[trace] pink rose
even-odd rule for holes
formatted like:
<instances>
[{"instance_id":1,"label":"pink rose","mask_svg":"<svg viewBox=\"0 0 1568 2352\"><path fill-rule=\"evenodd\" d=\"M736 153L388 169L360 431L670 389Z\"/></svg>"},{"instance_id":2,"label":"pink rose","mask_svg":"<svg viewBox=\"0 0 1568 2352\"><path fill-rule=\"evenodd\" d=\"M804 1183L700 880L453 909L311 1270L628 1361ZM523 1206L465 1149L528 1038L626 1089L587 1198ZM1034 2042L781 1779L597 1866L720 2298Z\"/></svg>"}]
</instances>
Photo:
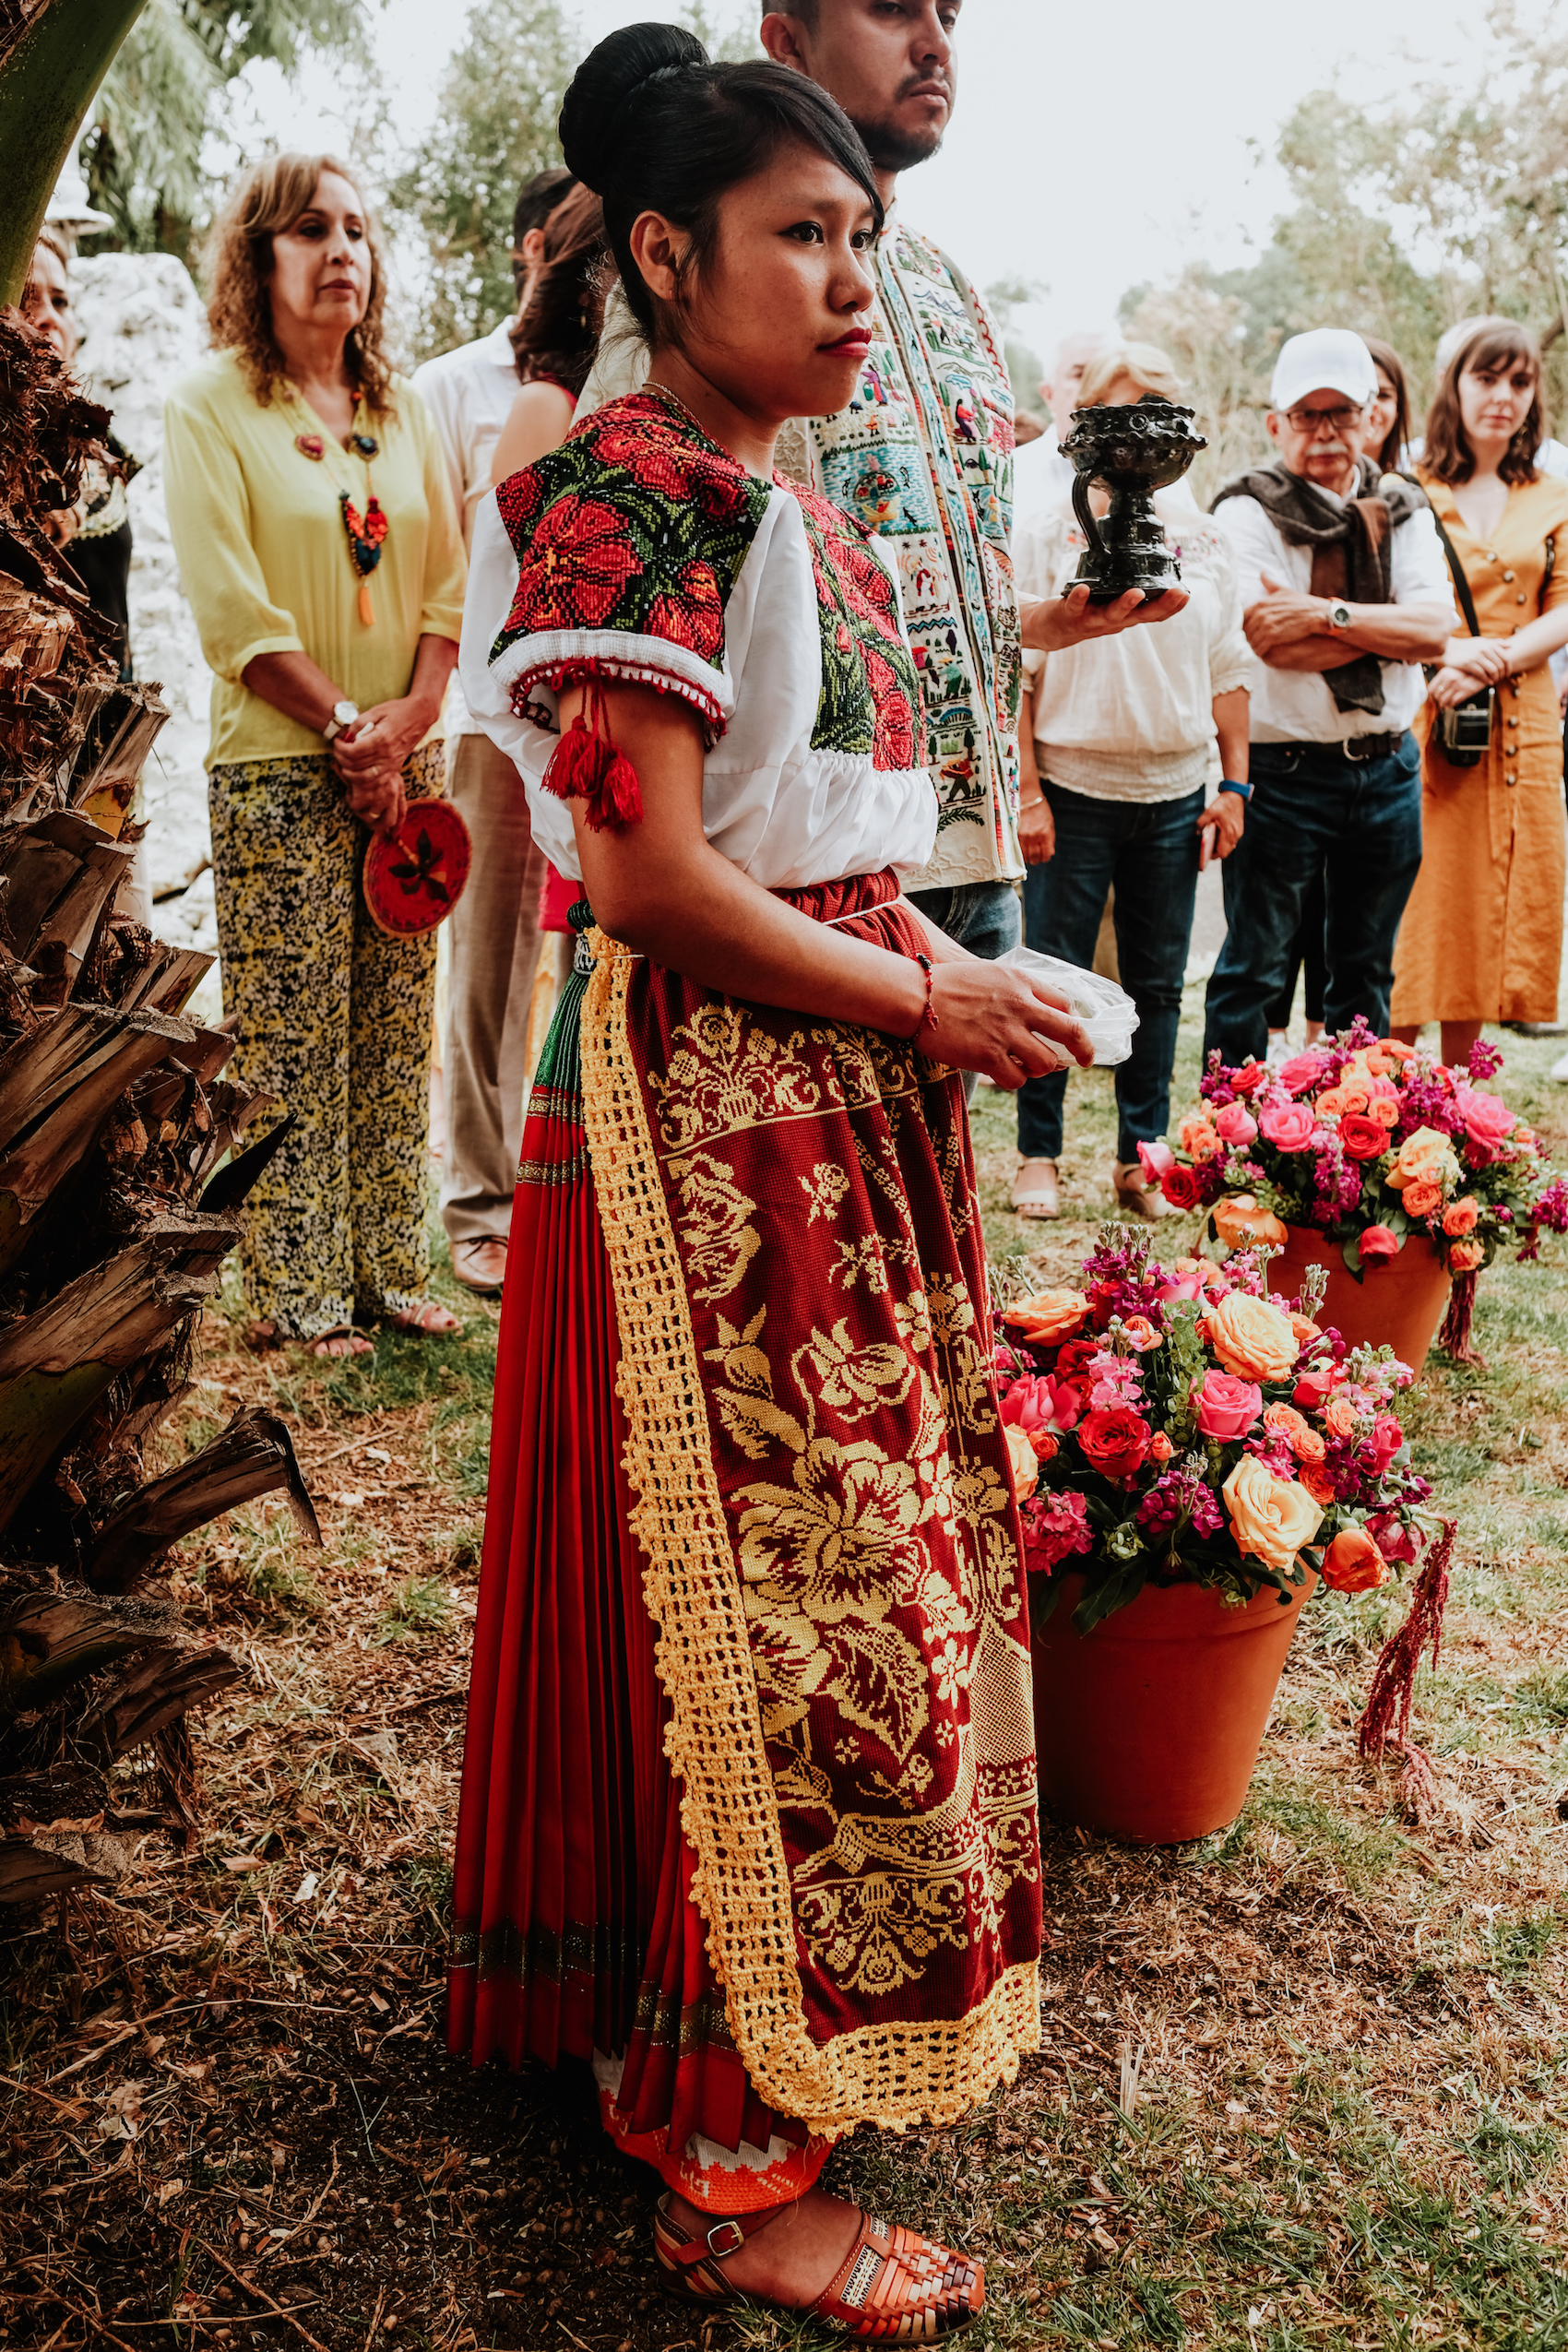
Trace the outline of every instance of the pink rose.
<instances>
[{"instance_id":1,"label":"pink rose","mask_svg":"<svg viewBox=\"0 0 1568 2352\"><path fill-rule=\"evenodd\" d=\"M1328 1065L1324 1057L1318 1052L1309 1050L1287 1061L1276 1073L1277 1081L1293 1097L1299 1097L1311 1091L1324 1076Z\"/></svg>"},{"instance_id":2,"label":"pink rose","mask_svg":"<svg viewBox=\"0 0 1568 2352\"><path fill-rule=\"evenodd\" d=\"M1235 1442L1244 1436L1259 1417L1263 1407L1260 1387L1233 1375L1212 1370L1206 1373L1201 1388L1194 1393L1194 1403L1198 1429L1206 1435L1220 1443Z\"/></svg>"},{"instance_id":3,"label":"pink rose","mask_svg":"<svg viewBox=\"0 0 1568 2352\"><path fill-rule=\"evenodd\" d=\"M1243 1146L1252 1142L1259 1133L1257 1123L1241 1103L1232 1102L1222 1107L1216 1115L1214 1123L1217 1131L1226 1143L1232 1146Z\"/></svg>"},{"instance_id":4,"label":"pink rose","mask_svg":"<svg viewBox=\"0 0 1568 2352\"><path fill-rule=\"evenodd\" d=\"M1167 1280L1157 1289L1156 1296L1158 1301L1162 1304L1174 1300L1195 1300L1202 1296L1204 1286L1203 1271L1199 1270Z\"/></svg>"},{"instance_id":5,"label":"pink rose","mask_svg":"<svg viewBox=\"0 0 1568 2352\"><path fill-rule=\"evenodd\" d=\"M1511 1134L1516 1123L1515 1116L1497 1096L1467 1089L1460 1097L1459 1107L1467 1139L1495 1147Z\"/></svg>"},{"instance_id":6,"label":"pink rose","mask_svg":"<svg viewBox=\"0 0 1568 2352\"><path fill-rule=\"evenodd\" d=\"M1313 1112L1303 1104L1292 1103L1264 1110L1258 1124L1265 1139L1283 1150L1294 1152L1308 1148L1317 1124Z\"/></svg>"},{"instance_id":7,"label":"pink rose","mask_svg":"<svg viewBox=\"0 0 1568 2352\"><path fill-rule=\"evenodd\" d=\"M1380 1476L1404 1443L1404 1431L1397 1419L1388 1414L1379 1414L1375 1419L1370 1446L1374 1461L1376 1474Z\"/></svg>"},{"instance_id":8,"label":"pink rose","mask_svg":"<svg viewBox=\"0 0 1568 2352\"><path fill-rule=\"evenodd\" d=\"M1043 1374L1018 1380L1001 1399L1001 1416L1004 1423L1014 1423L1032 1437L1039 1431L1061 1436L1072 1429L1084 1408L1081 1392L1072 1382Z\"/></svg>"},{"instance_id":9,"label":"pink rose","mask_svg":"<svg viewBox=\"0 0 1568 2352\"><path fill-rule=\"evenodd\" d=\"M1146 1177L1151 1181L1158 1181L1171 1168L1176 1165L1175 1155L1170 1144L1162 1139L1152 1143L1139 1142L1136 1146L1137 1155Z\"/></svg>"},{"instance_id":10,"label":"pink rose","mask_svg":"<svg viewBox=\"0 0 1568 2352\"><path fill-rule=\"evenodd\" d=\"M1382 1265L1398 1253L1400 1244L1397 1237L1385 1224L1372 1224L1364 1229L1360 1238L1360 1254L1364 1267L1372 1268Z\"/></svg>"}]
</instances>

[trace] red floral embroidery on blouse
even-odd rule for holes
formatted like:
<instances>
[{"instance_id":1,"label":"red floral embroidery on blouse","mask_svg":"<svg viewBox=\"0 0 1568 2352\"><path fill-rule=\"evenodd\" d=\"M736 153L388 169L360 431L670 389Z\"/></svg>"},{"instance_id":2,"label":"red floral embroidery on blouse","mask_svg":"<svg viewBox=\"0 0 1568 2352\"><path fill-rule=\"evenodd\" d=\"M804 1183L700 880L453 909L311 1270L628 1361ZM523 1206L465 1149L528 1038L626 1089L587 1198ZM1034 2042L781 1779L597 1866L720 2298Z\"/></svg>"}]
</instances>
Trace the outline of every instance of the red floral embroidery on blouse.
<instances>
[{"instance_id":1,"label":"red floral embroidery on blouse","mask_svg":"<svg viewBox=\"0 0 1568 2352\"><path fill-rule=\"evenodd\" d=\"M735 460L695 443L657 397L644 395L616 403L616 412L599 426L589 420L584 438L600 463L623 469L636 483L672 499L691 499L708 518L725 522L738 514L745 504L753 479Z\"/></svg>"},{"instance_id":2,"label":"red floral embroidery on blouse","mask_svg":"<svg viewBox=\"0 0 1568 2352\"><path fill-rule=\"evenodd\" d=\"M623 519L613 506L571 493L558 500L541 518L527 543L506 630L528 633L598 626L608 620L628 582L644 570Z\"/></svg>"},{"instance_id":3,"label":"red floral embroidery on blouse","mask_svg":"<svg viewBox=\"0 0 1568 2352\"><path fill-rule=\"evenodd\" d=\"M538 510L542 494L540 478L534 468L526 468L506 478L497 488L497 504L501 520L516 545L517 533Z\"/></svg>"},{"instance_id":4,"label":"red floral embroidery on blouse","mask_svg":"<svg viewBox=\"0 0 1568 2352\"><path fill-rule=\"evenodd\" d=\"M873 747L873 766L879 771L906 771L917 766L914 711L891 663L873 646L861 642L861 651L875 708L875 719Z\"/></svg>"},{"instance_id":5,"label":"red floral embroidery on blouse","mask_svg":"<svg viewBox=\"0 0 1568 2352\"><path fill-rule=\"evenodd\" d=\"M646 622L647 634L688 647L708 662L715 661L722 650L724 633L724 608L719 585L711 564L695 560L683 565L670 592L654 596Z\"/></svg>"}]
</instances>

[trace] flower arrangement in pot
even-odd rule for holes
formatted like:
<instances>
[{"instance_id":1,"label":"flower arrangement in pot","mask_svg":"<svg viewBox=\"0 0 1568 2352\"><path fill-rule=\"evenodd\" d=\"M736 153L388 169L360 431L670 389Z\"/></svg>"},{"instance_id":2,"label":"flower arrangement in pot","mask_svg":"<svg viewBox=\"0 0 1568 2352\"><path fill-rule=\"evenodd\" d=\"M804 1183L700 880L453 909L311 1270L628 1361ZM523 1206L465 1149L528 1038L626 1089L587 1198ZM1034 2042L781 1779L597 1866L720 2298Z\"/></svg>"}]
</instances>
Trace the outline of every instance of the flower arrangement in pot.
<instances>
[{"instance_id":1,"label":"flower arrangement in pot","mask_svg":"<svg viewBox=\"0 0 1568 2352\"><path fill-rule=\"evenodd\" d=\"M1501 1068L1502 1055L1480 1040L1461 1071L1396 1039L1380 1039L1360 1020L1342 1038L1323 1039L1274 1070L1254 1063L1229 1068L1211 1054L1198 1109L1182 1121L1175 1139L1139 1147L1146 1169L1174 1208L1207 1207L1212 1233L1226 1249L1263 1241L1286 1251L1277 1279L1317 1262L1330 1269L1329 1311L1352 1339L1388 1339L1419 1370L1446 1303L1442 1345L1472 1360L1469 1337L1477 1276L1503 1248L1534 1258L1541 1229L1568 1230L1568 1185L1551 1170L1530 1127L1484 1084Z\"/></svg>"},{"instance_id":2,"label":"flower arrangement in pot","mask_svg":"<svg viewBox=\"0 0 1568 2352\"><path fill-rule=\"evenodd\" d=\"M1178 1842L1221 1825L1240 1811L1299 1610L1319 1580L1342 1593L1366 1592L1416 1562L1436 1526L1394 1406L1414 1376L1387 1348L1352 1348L1313 1318L1324 1278L1315 1268L1294 1301L1269 1294L1266 1250L1240 1249L1222 1267L1187 1257L1168 1267L1153 1259L1149 1238L1113 1223L1084 1265L1082 1289L1044 1290L1001 1306L997 1376L1029 1569L1041 1792L1067 1818L1145 1843Z\"/></svg>"}]
</instances>

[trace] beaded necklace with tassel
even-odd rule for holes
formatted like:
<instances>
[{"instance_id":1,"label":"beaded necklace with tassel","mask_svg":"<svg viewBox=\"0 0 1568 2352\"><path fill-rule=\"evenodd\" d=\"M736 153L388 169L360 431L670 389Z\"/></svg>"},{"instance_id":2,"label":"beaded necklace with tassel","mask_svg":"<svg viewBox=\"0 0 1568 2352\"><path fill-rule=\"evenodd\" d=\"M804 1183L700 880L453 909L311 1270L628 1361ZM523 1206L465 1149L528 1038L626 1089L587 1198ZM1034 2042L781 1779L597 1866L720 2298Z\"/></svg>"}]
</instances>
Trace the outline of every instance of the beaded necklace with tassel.
<instances>
[{"instance_id":1,"label":"beaded necklace with tassel","mask_svg":"<svg viewBox=\"0 0 1568 2352\"><path fill-rule=\"evenodd\" d=\"M362 513L354 506L351 491L342 486L329 454L337 446L311 426L298 395L291 386L291 406L303 429L295 434L294 445L309 461L325 464L337 493L352 568L358 580L358 612L362 625L374 626L376 618L368 578L376 567L389 532L389 522L372 488L370 463L379 453L379 440L363 428L362 402L357 402L348 447L362 461L365 472L365 504Z\"/></svg>"}]
</instances>

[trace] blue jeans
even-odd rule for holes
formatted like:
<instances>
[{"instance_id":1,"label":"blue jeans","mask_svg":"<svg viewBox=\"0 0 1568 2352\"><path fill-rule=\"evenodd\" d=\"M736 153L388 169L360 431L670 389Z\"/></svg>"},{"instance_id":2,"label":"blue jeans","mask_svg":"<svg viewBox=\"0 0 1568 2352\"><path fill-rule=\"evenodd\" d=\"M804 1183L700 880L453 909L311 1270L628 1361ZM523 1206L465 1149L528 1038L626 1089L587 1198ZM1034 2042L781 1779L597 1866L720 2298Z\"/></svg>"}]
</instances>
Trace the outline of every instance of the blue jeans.
<instances>
[{"instance_id":1,"label":"blue jeans","mask_svg":"<svg viewBox=\"0 0 1568 2352\"><path fill-rule=\"evenodd\" d=\"M1379 756L1353 761L1333 745L1253 743L1251 748L1253 792L1241 841L1223 865L1223 885L1228 933L1206 990L1205 1053L1218 1048L1228 1064L1265 1058L1268 1012L1289 973L1292 948L1313 882L1324 874L1327 976L1322 1014L1329 1032L1344 1031L1360 1014L1382 1035L1387 1028L1396 936L1422 858L1420 760L1415 739L1408 731Z\"/></svg>"},{"instance_id":2,"label":"blue jeans","mask_svg":"<svg viewBox=\"0 0 1568 2352\"><path fill-rule=\"evenodd\" d=\"M1137 1143L1164 1136L1199 868L1198 818L1206 801L1203 790L1170 802L1136 802L1096 799L1041 780L1057 827L1055 855L1046 863L1030 867L1024 885L1028 946L1087 968L1092 961L1108 891L1114 885L1114 925L1122 985L1134 999L1139 1017L1129 1059L1115 1068L1119 1161L1134 1161ZM1027 1080L1018 1095L1018 1145L1024 1158L1057 1158L1062 1148L1066 1072Z\"/></svg>"},{"instance_id":3,"label":"blue jeans","mask_svg":"<svg viewBox=\"0 0 1568 2352\"><path fill-rule=\"evenodd\" d=\"M995 881L978 884L907 892L909 903L956 943L977 956L994 961L1020 944L1022 923L1016 889L1010 882Z\"/></svg>"}]
</instances>

